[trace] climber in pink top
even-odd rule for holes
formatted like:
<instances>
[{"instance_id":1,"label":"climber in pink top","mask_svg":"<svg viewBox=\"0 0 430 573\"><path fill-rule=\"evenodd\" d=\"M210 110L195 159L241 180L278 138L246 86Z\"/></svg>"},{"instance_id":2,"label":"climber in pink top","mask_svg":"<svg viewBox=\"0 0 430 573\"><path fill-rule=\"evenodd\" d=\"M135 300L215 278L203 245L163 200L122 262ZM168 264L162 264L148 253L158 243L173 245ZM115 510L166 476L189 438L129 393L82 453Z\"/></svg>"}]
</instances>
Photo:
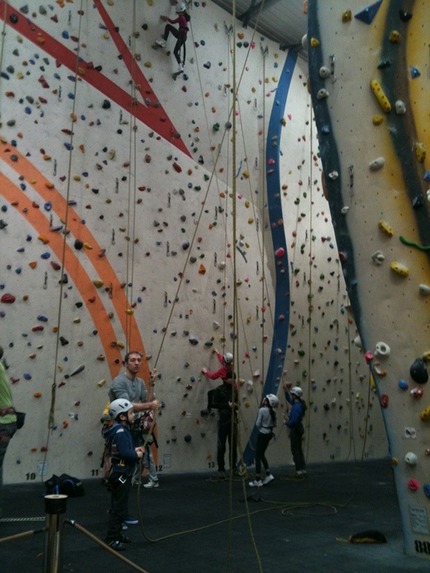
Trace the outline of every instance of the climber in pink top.
<instances>
[{"instance_id":1,"label":"climber in pink top","mask_svg":"<svg viewBox=\"0 0 430 573\"><path fill-rule=\"evenodd\" d=\"M176 7L177 18L173 20L163 15L160 16L161 20L169 22L170 23L166 25L164 33L161 39L156 40L156 44L164 48L170 32L177 40L173 53L178 63L178 73L182 73L185 60L185 55L186 51L185 46L188 30L188 22L190 21L190 17L186 10L186 6L185 2L180 2ZM183 57L181 60L180 51L183 45ZM179 25L178 29L171 24L177 24Z\"/></svg>"},{"instance_id":2,"label":"climber in pink top","mask_svg":"<svg viewBox=\"0 0 430 573\"><path fill-rule=\"evenodd\" d=\"M206 368L202 368L202 373L206 375L209 378L213 380L220 378L224 381L230 376L233 369L233 356L230 352L223 355L215 348L214 348L213 352L217 354L219 361L222 366L217 371L213 372L209 372Z\"/></svg>"}]
</instances>

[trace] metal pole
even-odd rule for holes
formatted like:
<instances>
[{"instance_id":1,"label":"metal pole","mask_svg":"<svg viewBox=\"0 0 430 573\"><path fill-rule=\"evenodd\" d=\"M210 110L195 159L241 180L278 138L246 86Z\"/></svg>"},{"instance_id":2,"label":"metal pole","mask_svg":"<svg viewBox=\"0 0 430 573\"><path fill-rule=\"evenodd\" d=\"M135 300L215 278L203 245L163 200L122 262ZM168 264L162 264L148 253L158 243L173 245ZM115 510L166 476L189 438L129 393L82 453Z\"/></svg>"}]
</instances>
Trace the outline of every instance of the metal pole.
<instances>
[{"instance_id":1,"label":"metal pole","mask_svg":"<svg viewBox=\"0 0 430 573\"><path fill-rule=\"evenodd\" d=\"M61 556L63 528L68 495L56 494L45 496L45 505L47 528L45 539L44 568L43 573L61 573L62 569Z\"/></svg>"}]
</instances>

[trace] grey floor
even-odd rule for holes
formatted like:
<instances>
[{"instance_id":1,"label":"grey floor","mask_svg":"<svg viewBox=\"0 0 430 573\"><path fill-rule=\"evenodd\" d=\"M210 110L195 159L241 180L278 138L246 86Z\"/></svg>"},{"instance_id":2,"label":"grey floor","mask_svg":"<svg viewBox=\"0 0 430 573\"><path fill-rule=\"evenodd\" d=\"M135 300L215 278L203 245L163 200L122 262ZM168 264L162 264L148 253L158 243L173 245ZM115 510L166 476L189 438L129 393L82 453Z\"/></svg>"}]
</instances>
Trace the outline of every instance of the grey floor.
<instances>
[{"instance_id":1,"label":"grey floor","mask_svg":"<svg viewBox=\"0 0 430 573\"><path fill-rule=\"evenodd\" d=\"M338 463L310 466L307 480L291 480L292 468L276 468L274 481L259 492L243 484L241 480L222 482L211 481L211 474L160 474L160 487L156 489L133 488L130 506L135 515L139 516L138 501L142 520L140 525L129 527L128 534L133 540L123 555L149 573L262 573L413 573L430 572L430 561L404 555L400 518L389 460L363 463ZM25 521L25 519L45 516L43 493L45 489L41 481L22 485L8 485L3 487L3 518L0 522L0 538L43 528L44 521ZM132 568L116 559L75 527L66 524L64 528L62 566L63 573L132 572ZM86 493L84 497L68 499L66 517L102 540L106 532L109 495L97 479L84 481ZM44 571L43 556L45 534L37 534L0 544L1 571L16 573ZM387 538L387 544L353 544L343 541L351 535L368 530L378 530Z\"/></svg>"}]
</instances>

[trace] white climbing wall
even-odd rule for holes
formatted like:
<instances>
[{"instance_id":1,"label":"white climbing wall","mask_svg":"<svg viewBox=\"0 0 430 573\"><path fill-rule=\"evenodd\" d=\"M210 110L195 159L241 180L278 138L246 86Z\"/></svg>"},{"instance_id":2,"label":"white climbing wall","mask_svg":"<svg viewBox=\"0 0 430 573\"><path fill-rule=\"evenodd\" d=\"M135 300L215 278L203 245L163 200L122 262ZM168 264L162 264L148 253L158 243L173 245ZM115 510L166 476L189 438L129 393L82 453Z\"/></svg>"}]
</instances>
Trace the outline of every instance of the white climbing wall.
<instances>
[{"instance_id":1,"label":"white climbing wall","mask_svg":"<svg viewBox=\"0 0 430 573\"><path fill-rule=\"evenodd\" d=\"M428 370L430 334L429 323L430 174L427 150L429 146L429 70L427 30L430 24L429 2L380 1L367 5L358 0L353 2L314 2L309 4L309 61L312 93L329 200L351 304L371 372L374 378L386 426L402 519L406 553L428 559L430 556L429 410Z\"/></svg>"},{"instance_id":2,"label":"white climbing wall","mask_svg":"<svg viewBox=\"0 0 430 573\"><path fill-rule=\"evenodd\" d=\"M328 205L322 193L318 145L306 83L307 65L300 57L293 67L280 140L266 141L269 118L277 100L277 84L287 56L278 46L238 24L234 30L230 16L209 2L190 5L191 23L184 76L171 78L176 65L171 54L151 47L162 32L160 14L175 14L169 2L118 0L84 2L28 3L9 1L2 47L0 175L1 220L7 225L0 229L0 332L17 409L27 412L26 426L13 438L7 456L4 481L23 482L65 472L84 478L98 475L102 444L99 419L106 404L110 380L119 373L126 347L145 350L145 369L157 366L156 394L165 404L157 423L159 471L203 471L216 466L215 417L201 418L208 390L216 385L203 379L201 367L218 368L212 348L236 350L240 389L241 444L244 448L252 431L271 354L274 324L276 260L267 211L265 149L275 145L279 150L282 216L277 225L284 228L291 288L281 296L291 298L288 346L278 350L286 358L277 383L301 384L309 405L305 448L308 462L384 457L388 450L376 393L371 387L361 349L352 342L357 336L346 292ZM280 420L277 439L268 451L272 466L292 463L288 440ZM236 53L236 164L233 160L233 45ZM236 187L236 246L233 231L233 179ZM234 285L237 290L237 320L234 324ZM281 417L286 403L280 389Z\"/></svg>"}]
</instances>

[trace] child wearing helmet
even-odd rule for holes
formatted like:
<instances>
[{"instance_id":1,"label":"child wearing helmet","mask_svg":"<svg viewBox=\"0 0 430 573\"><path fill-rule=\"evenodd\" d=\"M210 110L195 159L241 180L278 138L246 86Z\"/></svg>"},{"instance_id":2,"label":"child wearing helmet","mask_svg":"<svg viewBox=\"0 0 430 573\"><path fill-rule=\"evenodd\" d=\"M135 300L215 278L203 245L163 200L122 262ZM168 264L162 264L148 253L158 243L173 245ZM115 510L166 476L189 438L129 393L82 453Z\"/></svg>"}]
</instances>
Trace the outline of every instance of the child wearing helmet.
<instances>
[{"instance_id":1,"label":"child wearing helmet","mask_svg":"<svg viewBox=\"0 0 430 573\"><path fill-rule=\"evenodd\" d=\"M265 456L265 452L273 435L273 428L276 427L276 412L273 410L278 407L279 401L275 394L269 394L263 399L262 406L258 412L256 426L259 430L256 443L255 458L256 475L254 480L248 484L252 487L261 487L271 482L274 478L269 468L269 465ZM263 464L266 474L263 480L261 470L261 464Z\"/></svg>"},{"instance_id":2,"label":"child wearing helmet","mask_svg":"<svg viewBox=\"0 0 430 573\"><path fill-rule=\"evenodd\" d=\"M233 370L233 355L228 352L223 355L214 347L213 353L217 354L218 359L221 365L221 368L214 372L209 372L206 368L202 368L202 373L210 379L215 380L220 377L224 381L230 376Z\"/></svg>"},{"instance_id":3,"label":"child wearing helmet","mask_svg":"<svg viewBox=\"0 0 430 573\"><path fill-rule=\"evenodd\" d=\"M289 413L289 417L284 424L290 429L290 438L291 450L296 470L296 475L302 477L307 475L305 458L303 453L302 442L304 431L302 420L307 408L306 402L302 399L303 391L300 387L296 386L292 388L288 392L288 385L286 382L284 385L286 399L292 407Z\"/></svg>"},{"instance_id":4,"label":"child wearing helmet","mask_svg":"<svg viewBox=\"0 0 430 573\"><path fill-rule=\"evenodd\" d=\"M178 64L178 73L183 72L183 67L185 60L185 43L187 38L188 28L188 23L190 19L185 2L180 2L176 7L177 18L172 20L166 16L162 15L160 17L162 21L167 21L168 23L165 27L164 33L161 39L156 40L156 44L164 48L166 44L170 32L175 37L177 41L173 52ZM183 57L181 61L180 51L183 46ZM178 24L178 29L173 26L173 24Z\"/></svg>"},{"instance_id":5,"label":"child wearing helmet","mask_svg":"<svg viewBox=\"0 0 430 573\"><path fill-rule=\"evenodd\" d=\"M111 492L111 507L106 542L111 548L117 551L125 551L125 544L131 540L121 533L122 523L128 515L128 502L131 485L131 479L135 466L139 459L143 457L145 451L140 447L135 447L130 429L134 420L133 403L123 398L112 401L109 407L109 413L115 424L105 430L104 437L109 441L112 460L112 469L108 481L108 488Z\"/></svg>"}]
</instances>

